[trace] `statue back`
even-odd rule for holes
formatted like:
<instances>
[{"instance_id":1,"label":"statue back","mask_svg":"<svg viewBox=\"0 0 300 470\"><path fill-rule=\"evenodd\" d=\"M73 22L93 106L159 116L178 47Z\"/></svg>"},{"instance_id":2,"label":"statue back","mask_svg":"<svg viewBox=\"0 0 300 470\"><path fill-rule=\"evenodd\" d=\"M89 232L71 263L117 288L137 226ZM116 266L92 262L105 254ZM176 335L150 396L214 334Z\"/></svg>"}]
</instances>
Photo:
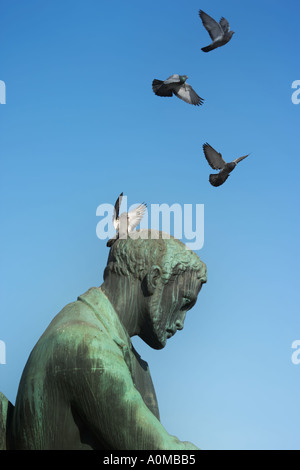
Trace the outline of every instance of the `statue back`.
<instances>
[{"instance_id":1,"label":"statue back","mask_svg":"<svg viewBox=\"0 0 300 470\"><path fill-rule=\"evenodd\" d=\"M12 418L13 406L5 396L0 392L0 450L7 450L8 446L9 426L10 426L11 418Z\"/></svg>"}]
</instances>

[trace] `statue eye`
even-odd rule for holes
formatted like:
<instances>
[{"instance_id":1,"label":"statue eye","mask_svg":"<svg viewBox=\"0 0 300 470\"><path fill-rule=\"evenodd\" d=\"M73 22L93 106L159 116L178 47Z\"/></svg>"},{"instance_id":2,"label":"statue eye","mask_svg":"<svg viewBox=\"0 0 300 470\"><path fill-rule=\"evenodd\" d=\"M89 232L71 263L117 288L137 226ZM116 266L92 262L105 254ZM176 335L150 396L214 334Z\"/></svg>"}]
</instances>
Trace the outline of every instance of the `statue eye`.
<instances>
[{"instance_id":1,"label":"statue eye","mask_svg":"<svg viewBox=\"0 0 300 470\"><path fill-rule=\"evenodd\" d=\"M195 300L193 300L189 297L183 297L182 305L181 310L187 310L191 309L194 305L195 304Z\"/></svg>"}]
</instances>

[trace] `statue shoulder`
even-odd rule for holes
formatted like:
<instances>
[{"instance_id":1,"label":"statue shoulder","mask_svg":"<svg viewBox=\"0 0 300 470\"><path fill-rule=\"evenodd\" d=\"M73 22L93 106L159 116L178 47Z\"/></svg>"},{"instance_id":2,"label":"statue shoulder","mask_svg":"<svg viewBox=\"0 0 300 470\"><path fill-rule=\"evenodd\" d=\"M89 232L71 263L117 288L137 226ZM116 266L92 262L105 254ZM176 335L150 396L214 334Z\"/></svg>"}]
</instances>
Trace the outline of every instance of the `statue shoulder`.
<instances>
[{"instance_id":1,"label":"statue shoulder","mask_svg":"<svg viewBox=\"0 0 300 470\"><path fill-rule=\"evenodd\" d=\"M109 343L113 343L113 340L102 323L99 318L86 303L77 300L65 306L54 318L38 341L33 350L31 355L31 359L38 358L45 364L51 362L57 366L56 370L61 367L65 369L72 361L73 367L78 358L87 361L96 355L100 358L103 350L108 347Z\"/></svg>"}]
</instances>

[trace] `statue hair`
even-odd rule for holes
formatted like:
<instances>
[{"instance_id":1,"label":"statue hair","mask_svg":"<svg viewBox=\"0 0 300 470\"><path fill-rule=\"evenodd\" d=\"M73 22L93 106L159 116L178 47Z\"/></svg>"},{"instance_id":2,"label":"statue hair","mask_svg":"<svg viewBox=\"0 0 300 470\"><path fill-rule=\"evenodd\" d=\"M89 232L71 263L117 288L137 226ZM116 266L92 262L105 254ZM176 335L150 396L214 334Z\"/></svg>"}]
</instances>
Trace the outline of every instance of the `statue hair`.
<instances>
[{"instance_id":1,"label":"statue hair","mask_svg":"<svg viewBox=\"0 0 300 470\"><path fill-rule=\"evenodd\" d=\"M165 233L157 230L146 229L133 232L127 239L119 239L115 241L110 250L107 265L104 272L104 281L111 271L123 276L128 276L132 275L135 279L143 280L151 266L159 266L162 272L161 276L163 283L167 283L178 275L188 271L197 272L197 276L204 284L206 281L206 265L200 259L197 254L188 248L184 243Z\"/></svg>"}]
</instances>

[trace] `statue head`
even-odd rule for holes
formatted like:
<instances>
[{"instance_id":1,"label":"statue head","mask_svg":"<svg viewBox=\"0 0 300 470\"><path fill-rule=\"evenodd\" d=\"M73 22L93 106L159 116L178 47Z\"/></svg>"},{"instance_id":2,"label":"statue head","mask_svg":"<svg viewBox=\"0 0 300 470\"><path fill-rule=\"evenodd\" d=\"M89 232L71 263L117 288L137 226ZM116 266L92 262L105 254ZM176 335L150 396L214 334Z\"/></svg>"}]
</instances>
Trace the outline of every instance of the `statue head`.
<instances>
[{"instance_id":1,"label":"statue head","mask_svg":"<svg viewBox=\"0 0 300 470\"><path fill-rule=\"evenodd\" d=\"M128 278L127 289L138 285L138 289L140 322L138 335L151 347L157 349L163 348L166 344L167 339L183 328L186 312L194 306L201 288L202 284L206 282L206 266L195 253L189 249L180 241L162 232L151 230L141 230L136 232L136 237L129 237L125 240L118 239L113 245L110 251L107 265L104 274L104 280L113 275ZM127 295L129 302L133 303L134 299Z\"/></svg>"}]
</instances>

